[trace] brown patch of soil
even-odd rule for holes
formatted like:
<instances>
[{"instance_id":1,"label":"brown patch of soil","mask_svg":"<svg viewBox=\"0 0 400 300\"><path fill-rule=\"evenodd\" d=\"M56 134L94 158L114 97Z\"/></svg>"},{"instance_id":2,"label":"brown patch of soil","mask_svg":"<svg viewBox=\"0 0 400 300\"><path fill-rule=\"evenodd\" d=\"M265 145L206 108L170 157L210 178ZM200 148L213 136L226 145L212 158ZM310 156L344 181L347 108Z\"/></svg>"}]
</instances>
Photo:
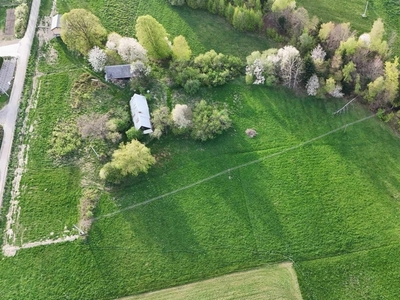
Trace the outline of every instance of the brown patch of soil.
<instances>
[{"instance_id":1,"label":"brown patch of soil","mask_svg":"<svg viewBox=\"0 0 400 300\"><path fill-rule=\"evenodd\" d=\"M14 32L15 16L15 9L7 9L6 14L6 20L4 34L7 36L14 36Z\"/></svg>"}]
</instances>

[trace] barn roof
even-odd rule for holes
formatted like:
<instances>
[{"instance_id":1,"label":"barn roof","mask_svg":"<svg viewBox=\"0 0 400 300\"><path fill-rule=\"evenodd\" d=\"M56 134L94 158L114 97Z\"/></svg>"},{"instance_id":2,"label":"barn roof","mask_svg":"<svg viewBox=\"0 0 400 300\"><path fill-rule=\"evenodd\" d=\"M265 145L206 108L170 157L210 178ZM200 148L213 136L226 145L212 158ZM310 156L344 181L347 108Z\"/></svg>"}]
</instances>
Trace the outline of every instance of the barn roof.
<instances>
[{"instance_id":1,"label":"barn roof","mask_svg":"<svg viewBox=\"0 0 400 300\"><path fill-rule=\"evenodd\" d=\"M51 30L53 30L57 28L61 28L61 16L60 14L56 14L58 15L53 16L51 26Z\"/></svg>"},{"instance_id":2,"label":"barn roof","mask_svg":"<svg viewBox=\"0 0 400 300\"><path fill-rule=\"evenodd\" d=\"M134 94L130 100L130 104L131 112L135 128L139 130L143 130L143 133L151 133L152 131L151 129L150 114L146 98L142 95L138 94Z\"/></svg>"},{"instance_id":3,"label":"barn roof","mask_svg":"<svg viewBox=\"0 0 400 300\"><path fill-rule=\"evenodd\" d=\"M129 64L125 64L127 65L121 65L105 66L106 80L115 79L124 79L129 78L132 76L131 72L131 68Z\"/></svg>"}]
</instances>

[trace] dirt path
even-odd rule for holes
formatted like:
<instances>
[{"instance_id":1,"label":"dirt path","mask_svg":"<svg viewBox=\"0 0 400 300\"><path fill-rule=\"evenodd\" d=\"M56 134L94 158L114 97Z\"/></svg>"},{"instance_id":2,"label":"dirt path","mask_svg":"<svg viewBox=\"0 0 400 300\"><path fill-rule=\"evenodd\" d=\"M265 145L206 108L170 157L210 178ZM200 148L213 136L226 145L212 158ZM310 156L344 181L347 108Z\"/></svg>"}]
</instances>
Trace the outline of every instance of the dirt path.
<instances>
[{"instance_id":1,"label":"dirt path","mask_svg":"<svg viewBox=\"0 0 400 300\"><path fill-rule=\"evenodd\" d=\"M42 246L60 243L73 241L79 238L81 236L79 235L71 235L73 236L69 236L52 240L50 239L41 241L33 242L26 243L21 246L5 245L3 247L3 252L4 256L10 257L15 256L16 252L21 249L33 248L34 247Z\"/></svg>"}]
</instances>

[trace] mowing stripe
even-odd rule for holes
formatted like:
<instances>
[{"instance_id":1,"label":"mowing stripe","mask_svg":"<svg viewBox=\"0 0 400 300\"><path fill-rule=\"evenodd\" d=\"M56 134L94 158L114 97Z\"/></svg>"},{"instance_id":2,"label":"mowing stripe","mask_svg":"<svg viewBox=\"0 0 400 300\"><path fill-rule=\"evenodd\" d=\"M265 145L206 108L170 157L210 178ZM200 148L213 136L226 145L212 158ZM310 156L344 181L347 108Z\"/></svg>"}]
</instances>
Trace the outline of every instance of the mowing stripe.
<instances>
[{"instance_id":1,"label":"mowing stripe","mask_svg":"<svg viewBox=\"0 0 400 300\"><path fill-rule=\"evenodd\" d=\"M260 158L225 170L203 179L188 185L167 193L147 200L140 203L134 204L113 212L111 213L105 214L92 219L94 221L104 218L108 218L125 211L133 209L137 207L142 206L155 201L169 196L198 185L205 182L234 170L238 169L254 164L258 163L266 159L274 157L295 149L299 148L307 144L309 144L326 136L351 126L369 119L376 116L376 114L369 116L347 124L335 129L294 146L290 147L278 152Z\"/></svg>"}]
</instances>

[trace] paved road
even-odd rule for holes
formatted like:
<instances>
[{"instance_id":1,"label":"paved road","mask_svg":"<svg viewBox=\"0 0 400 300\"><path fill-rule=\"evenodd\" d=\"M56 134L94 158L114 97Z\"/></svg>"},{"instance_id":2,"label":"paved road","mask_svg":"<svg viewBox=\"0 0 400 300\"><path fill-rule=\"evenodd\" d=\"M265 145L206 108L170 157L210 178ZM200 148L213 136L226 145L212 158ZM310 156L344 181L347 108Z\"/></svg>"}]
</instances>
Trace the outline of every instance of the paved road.
<instances>
[{"instance_id":1,"label":"paved road","mask_svg":"<svg viewBox=\"0 0 400 300\"><path fill-rule=\"evenodd\" d=\"M17 57L19 46L19 42L17 41L13 44L8 45L4 46L1 46L0 49L0 56L5 57Z\"/></svg>"},{"instance_id":2,"label":"paved road","mask_svg":"<svg viewBox=\"0 0 400 300\"><path fill-rule=\"evenodd\" d=\"M33 0L27 30L24 37L19 44L18 54L18 59L14 82L8 105L0 112L0 121L4 128L4 136L0 152L0 209L2 206L4 190L7 174L7 173L14 135L15 125L17 117L20 100L24 84L29 57L32 43L35 33L40 5L40 0Z\"/></svg>"}]
</instances>

